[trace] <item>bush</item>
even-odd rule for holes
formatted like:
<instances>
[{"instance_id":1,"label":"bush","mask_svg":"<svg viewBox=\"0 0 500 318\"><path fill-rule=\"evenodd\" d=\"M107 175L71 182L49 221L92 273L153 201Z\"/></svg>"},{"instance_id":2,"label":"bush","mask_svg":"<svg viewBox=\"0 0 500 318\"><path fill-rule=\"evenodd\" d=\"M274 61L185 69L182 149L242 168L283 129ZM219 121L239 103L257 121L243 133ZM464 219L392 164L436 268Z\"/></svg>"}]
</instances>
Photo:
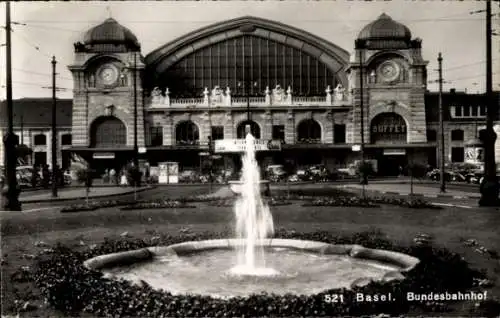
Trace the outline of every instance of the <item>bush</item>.
<instances>
[{"instance_id":1,"label":"bush","mask_svg":"<svg viewBox=\"0 0 500 318\"><path fill-rule=\"evenodd\" d=\"M356 174L360 177L360 181L363 185L368 183L368 177L374 175L375 172L372 163L369 161L363 161L358 164L356 168Z\"/></svg>"},{"instance_id":2,"label":"bush","mask_svg":"<svg viewBox=\"0 0 500 318\"><path fill-rule=\"evenodd\" d=\"M78 182L88 188L92 187L93 180L93 176L92 178L94 172L92 169L88 168L80 168L82 169L77 170L76 174L77 180Z\"/></svg>"},{"instance_id":3,"label":"bush","mask_svg":"<svg viewBox=\"0 0 500 318\"><path fill-rule=\"evenodd\" d=\"M133 186L140 187L141 183L142 173L138 167L134 165L132 165L127 168L127 181L129 185Z\"/></svg>"},{"instance_id":4,"label":"bush","mask_svg":"<svg viewBox=\"0 0 500 318\"><path fill-rule=\"evenodd\" d=\"M419 163L411 163L407 165L406 170L407 170L409 175L415 178L420 179L425 178L427 174L427 166Z\"/></svg>"}]
</instances>

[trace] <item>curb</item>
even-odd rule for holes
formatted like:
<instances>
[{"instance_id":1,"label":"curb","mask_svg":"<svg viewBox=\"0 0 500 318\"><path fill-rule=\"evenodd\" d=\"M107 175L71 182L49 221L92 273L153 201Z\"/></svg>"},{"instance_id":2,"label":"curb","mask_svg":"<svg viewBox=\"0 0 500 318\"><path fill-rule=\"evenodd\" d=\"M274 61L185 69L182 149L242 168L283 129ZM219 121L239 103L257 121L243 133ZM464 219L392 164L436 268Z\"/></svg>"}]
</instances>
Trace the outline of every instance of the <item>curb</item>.
<instances>
[{"instance_id":1,"label":"curb","mask_svg":"<svg viewBox=\"0 0 500 318\"><path fill-rule=\"evenodd\" d=\"M48 202L60 202L78 200L82 200L86 199L86 196L76 196L78 197L64 198L52 198L44 199L32 200L28 199L26 200L20 199L21 204L43 203ZM132 190L118 193L102 195L99 195L89 196L89 199L101 198L114 197L130 194L134 193L134 192L133 188ZM151 187L147 187L141 188L136 190L137 193L141 192L155 188L156 187L149 186Z\"/></svg>"},{"instance_id":2,"label":"curb","mask_svg":"<svg viewBox=\"0 0 500 318\"><path fill-rule=\"evenodd\" d=\"M413 196L416 197L438 198L460 199L478 199L481 197L478 195L471 195L463 196L459 195L443 194L428 194L414 193ZM396 195L403 196L410 196L410 193L404 193L391 191L371 190L367 189L366 191L367 191L378 194ZM346 189L357 190L362 190L354 187L345 186L342 188Z\"/></svg>"}]
</instances>

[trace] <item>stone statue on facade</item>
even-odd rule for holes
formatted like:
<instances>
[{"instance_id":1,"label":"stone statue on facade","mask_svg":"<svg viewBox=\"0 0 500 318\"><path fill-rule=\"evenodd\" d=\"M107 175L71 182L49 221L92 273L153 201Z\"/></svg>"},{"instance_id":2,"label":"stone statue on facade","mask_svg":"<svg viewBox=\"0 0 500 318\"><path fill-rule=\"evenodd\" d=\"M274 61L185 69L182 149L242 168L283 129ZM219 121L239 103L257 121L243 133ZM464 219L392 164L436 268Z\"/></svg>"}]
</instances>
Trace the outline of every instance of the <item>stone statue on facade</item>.
<instances>
[{"instance_id":1,"label":"stone statue on facade","mask_svg":"<svg viewBox=\"0 0 500 318\"><path fill-rule=\"evenodd\" d=\"M170 92L168 87L166 87L165 92L165 96L163 102L164 105L168 105L169 107L170 103L170 98L169 96Z\"/></svg>"},{"instance_id":2,"label":"stone statue on facade","mask_svg":"<svg viewBox=\"0 0 500 318\"><path fill-rule=\"evenodd\" d=\"M286 93L287 94L286 97L286 101L288 104L292 104L292 91L291 86L288 86Z\"/></svg>"},{"instance_id":3,"label":"stone statue on facade","mask_svg":"<svg viewBox=\"0 0 500 318\"><path fill-rule=\"evenodd\" d=\"M335 100L337 101L341 101L345 99L345 88L339 83L334 90L335 96Z\"/></svg>"},{"instance_id":4,"label":"stone statue on facade","mask_svg":"<svg viewBox=\"0 0 500 318\"><path fill-rule=\"evenodd\" d=\"M204 104L204 105L208 106L209 104L209 95L210 93L207 87L206 86L203 92L204 98L203 102Z\"/></svg>"},{"instance_id":5,"label":"stone statue on facade","mask_svg":"<svg viewBox=\"0 0 500 318\"><path fill-rule=\"evenodd\" d=\"M327 104L331 104L332 102L332 90L330 85L328 85L325 91L326 93L326 100Z\"/></svg>"},{"instance_id":6,"label":"stone statue on facade","mask_svg":"<svg viewBox=\"0 0 500 318\"><path fill-rule=\"evenodd\" d=\"M225 92L225 105L227 106L231 106L231 91L228 85Z\"/></svg>"},{"instance_id":7,"label":"stone statue on facade","mask_svg":"<svg viewBox=\"0 0 500 318\"><path fill-rule=\"evenodd\" d=\"M272 93L272 97L273 101L279 102L283 102L285 99L285 93L284 91L279 84L273 89Z\"/></svg>"},{"instance_id":8,"label":"stone statue on facade","mask_svg":"<svg viewBox=\"0 0 500 318\"><path fill-rule=\"evenodd\" d=\"M161 104L162 98L161 89L160 91L159 87L155 87L151 92L152 104L155 105Z\"/></svg>"},{"instance_id":9,"label":"stone statue on facade","mask_svg":"<svg viewBox=\"0 0 500 318\"><path fill-rule=\"evenodd\" d=\"M224 95L222 90L218 85L216 86L215 86L211 93L211 102L216 105L218 104L222 104L224 99Z\"/></svg>"},{"instance_id":10,"label":"stone statue on facade","mask_svg":"<svg viewBox=\"0 0 500 318\"><path fill-rule=\"evenodd\" d=\"M271 92L268 85L267 87L266 85L265 94L265 101L266 105L270 105L271 103Z\"/></svg>"}]
</instances>

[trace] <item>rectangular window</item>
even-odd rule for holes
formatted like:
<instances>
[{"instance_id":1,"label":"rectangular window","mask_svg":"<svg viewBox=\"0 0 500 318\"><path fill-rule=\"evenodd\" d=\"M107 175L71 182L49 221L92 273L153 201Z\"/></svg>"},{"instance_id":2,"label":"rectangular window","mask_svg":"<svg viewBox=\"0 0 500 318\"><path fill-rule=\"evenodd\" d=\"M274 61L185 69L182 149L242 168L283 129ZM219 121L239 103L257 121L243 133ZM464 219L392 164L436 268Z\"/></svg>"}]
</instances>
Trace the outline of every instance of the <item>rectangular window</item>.
<instances>
[{"instance_id":1,"label":"rectangular window","mask_svg":"<svg viewBox=\"0 0 500 318\"><path fill-rule=\"evenodd\" d=\"M163 144L163 127L159 126L152 126L154 127L150 127L151 145L152 146L162 146Z\"/></svg>"},{"instance_id":2,"label":"rectangular window","mask_svg":"<svg viewBox=\"0 0 500 318\"><path fill-rule=\"evenodd\" d=\"M472 111L472 115L473 117L477 117L478 115L478 107L477 105L473 105L472 107L471 105Z\"/></svg>"},{"instance_id":3,"label":"rectangular window","mask_svg":"<svg viewBox=\"0 0 500 318\"><path fill-rule=\"evenodd\" d=\"M451 150L451 161L454 162L464 162L464 148L462 147L452 147Z\"/></svg>"},{"instance_id":4,"label":"rectangular window","mask_svg":"<svg viewBox=\"0 0 500 318\"><path fill-rule=\"evenodd\" d=\"M61 137L61 144L64 145L71 145L72 143L72 135L70 134L63 134Z\"/></svg>"},{"instance_id":5,"label":"rectangular window","mask_svg":"<svg viewBox=\"0 0 500 318\"><path fill-rule=\"evenodd\" d=\"M224 139L224 127L222 126L212 126L211 129L211 134L212 140L219 140Z\"/></svg>"},{"instance_id":6,"label":"rectangular window","mask_svg":"<svg viewBox=\"0 0 500 318\"><path fill-rule=\"evenodd\" d=\"M346 141L346 125L342 124L335 124L334 127L334 143L345 143Z\"/></svg>"},{"instance_id":7,"label":"rectangular window","mask_svg":"<svg viewBox=\"0 0 500 318\"><path fill-rule=\"evenodd\" d=\"M479 116L486 116L486 106L482 105L480 105L479 108Z\"/></svg>"},{"instance_id":8,"label":"rectangular window","mask_svg":"<svg viewBox=\"0 0 500 318\"><path fill-rule=\"evenodd\" d=\"M452 130L451 135L451 140L454 141L463 141L464 139L464 131L459 129L455 129L457 130Z\"/></svg>"},{"instance_id":9,"label":"rectangular window","mask_svg":"<svg viewBox=\"0 0 500 318\"><path fill-rule=\"evenodd\" d=\"M429 142L435 142L437 139L437 134L436 130L429 129L428 131L427 129L427 138Z\"/></svg>"},{"instance_id":10,"label":"rectangular window","mask_svg":"<svg viewBox=\"0 0 500 318\"><path fill-rule=\"evenodd\" d=\"M285 139L285 126L283 125L273 125L272 130L272 139L275 140L280 140L284 141Z\"/></svg>"},{"instance_id":11,"label":"rectangular window","mask_svg":"<svg viewBox=\"0 0 500 318\"><path fill-rule=\"evenodd\" d=\"M463 116L466 117L470 117L470 106L463 106Z\"/></svg>"},{"instance_id":12,"label":"rectangular window","mask_svg":"<svg viewBox=\"0 0 500 318\"><path fill-rule=\"evenodd\" d=\"M455 112L455 117L461 117L462 115L462 106L454 106Z\"/></svg>"}]
</instances>

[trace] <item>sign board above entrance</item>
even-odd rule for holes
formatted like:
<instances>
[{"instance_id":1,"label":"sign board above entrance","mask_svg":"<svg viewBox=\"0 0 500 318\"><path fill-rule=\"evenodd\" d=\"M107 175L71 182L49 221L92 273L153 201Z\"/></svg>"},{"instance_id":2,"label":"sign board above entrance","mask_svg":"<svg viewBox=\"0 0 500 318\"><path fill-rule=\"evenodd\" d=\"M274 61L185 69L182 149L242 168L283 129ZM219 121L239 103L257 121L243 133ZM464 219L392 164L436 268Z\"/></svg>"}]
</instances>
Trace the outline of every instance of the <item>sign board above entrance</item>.
<instances>
[{"instance_id":1,"label":"sign board above entrance","mask_svg":"<svg viewBox=\"0 0 500 318\"><path fill-rule=\"evenodd\" d=\"M93 156L94 159L114 159L115 157L115 153L94 153Z\"/></svg>"},{"instance_id":2,"label":"sign board above entrance","mask_svg":"<svg viewBox=\"0 0 500 318\"><path fill-rule=\"evenodd\" d=\"M223 153L244 152L246 145L246 139L223 139L221 140L215 140L215 144L214 151L218 153ZM255 151L281 151L281 140L271 140L255 139L254 143Z\"/></svg>"}]
</instances>

